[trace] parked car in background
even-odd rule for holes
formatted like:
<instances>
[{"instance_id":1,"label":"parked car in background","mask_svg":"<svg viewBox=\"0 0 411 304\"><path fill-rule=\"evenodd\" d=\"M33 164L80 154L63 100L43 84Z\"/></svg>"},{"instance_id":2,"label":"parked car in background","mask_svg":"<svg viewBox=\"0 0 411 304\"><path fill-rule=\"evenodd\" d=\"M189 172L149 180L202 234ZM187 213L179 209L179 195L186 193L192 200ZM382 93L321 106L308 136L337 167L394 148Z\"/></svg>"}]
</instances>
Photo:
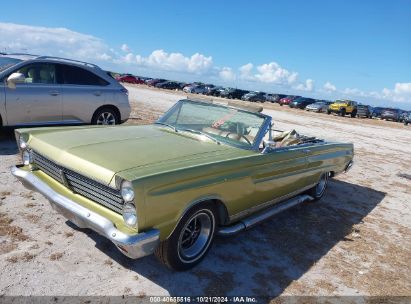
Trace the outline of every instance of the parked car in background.
<instances>
[{"instance_id":1,"label":"parked car in background","mask_svg":"<svg viewBox=\"0 0 411 304\"><path fill-rule=\"evenodd\" d=\"M281 100L279 99L286 97L286 95L280 94L267 94L266 96L266 100L273 103L277 103Z\"/></svg>"},{"instance_id":2,"label":"parked car in background","mask_svg":"<svg viewBox=\"0 0 411 304\"><path fill-rule=\"evenodd\" d=\"M280 106L287 105L288 105L294 100L297 98L302 97L300 96L289 95L283 98L281 98L279 102Z\"/></svg>"},{"instance_id":3,"label":"parked car in background","mask_svg":"<svg viewBox=\"0 0 411 304\"><path fill-rule=\"evenodd\" d=\"M180 84L176 82L172 81L168 81L164 82L158 83L155 85L155 87L165 89L173 90L180 89Z\"/></svg>"},{"instance_id":4,"label":"parked car in background","mask_svg":"<svg viewBox=\"0 0 411 304\"><path fill-rule=\"evenodd\" d=\"M344 115L348 114L352 117L356 117L357 111L357 102L349 100L336 100L335 102L329 105L327 112L327 114L336 113L341 116L346 116Z\"/></svg>"},{"instance_id":5,"label":"parked car in background","mask_svg":"<svg viewBox=\"0 0 411 304\"><path fill-rule=\"evenodd\" d=\"M122 254L135 259L154 253L160 261L172 269L181 271L192 268L202 260L209 250L216 235L229 236L244 230L282 211L307 201L319 201L326 192L329 179L350 169L353 163L354 146L350 143L335 143L301 135L294 130L282 132L271 130L272 118L254 110L186 99L181 100L168 111L153 125L106 128L40 128L16 130L16 136L22 157L22 164L12 167L11 172L28 188L39 192L49 200L54 209L78 227L91 229L113 242ZM58 217L54 215L46 215L51 222Z\"/></svg>"},{"instance_id":6,"label":"parked car in background","mask_svg":"<svg viewBox=\"0 0 411 304\"><path fill-rule=\"evenodd\" d=\"M401 111L400 118L400 120L398 121L403 122L406 117L407 117L410 112L410 111L399 110Z\"/></svg>"},{"instance_id":7,"label":"parked car in background","mask_svg":"<svg viewBox=\"0 0 411 304\"><path fill-rule=\"evenodd\" d=\"M328 104L326 102L322 101L317 101L311 104L307 105L305 109L308 111L323 113L325 113L326 112L328 108Z\"/></svg>"},{"instance_id":8,"label":"parked car in background","mask_svg":"<svg viewBox=\"0 0 411 304\"><path fill-rule=\"evenodd\" d=\"M158 83L161 83L167 81L166 79L159 79L155 78L157 79L151 79L147 81L146 82L147 85L150 86L154 86Z\"/></svg>"},{"instance_id":9,"label":"parked car in background","mask_svg":"<svg viewBox=\"0 0 411 304\"><path fill-rule=\"evenodd\" d=\"M293 100L293 101L289 103L289 106L292 108L296 108L303 109L308 105L312 104L316 101L314 99L310 98L302 97L300 97Z\"/></svg>"},{"instance_id":10,"label":"parked car in background","mask_svg":"<svg viewBox=\"0 0 411 304\"><path fill-rule=\"evenodd\" d=\"M382 111L380 118L384 120L390 120L394 121L399 122L400 120L401 111L399 109L387 108Z\"/></svg>"},{"instance_id":11,"label":"parked car in background","mask_svg":"<svg viewBox=\"0 0 411 304\"><path fill-rule=\"evenodd\" d=\"M373 118L380 118L381 116L382 111L386 108L380 107L374 107L372 108L372 112L371 114Z\"/></svg>"},{"instance_id":12,"label":"parked car in background","mask_svg":"<svg viewBox=\"0 0 411 304\"><path fill-rule=\"evenodd\" d=\"M177 82L179 85L179 90L183 90L184 88L184 87L188 85L188 83L182 82Z\"/></svg>"},{"instance_id":13,"label":"parked car in background","mask_svg":"<svg viewBox=\"0 0 411 304\"><path fill-rule=\"evenodd\" d=\"M215 88L216 88L216 86L212 84L207 84L206 83L204 92L203 94L207 95L209 92Z\"/></svg>"},{"instance_id":14,"label":"parked car in background","mask_svg":"<svg viewBox=\"0 0 411 304\"><path fill-rule=\"evenodd\" d=\"M245 90L233 88L227 88L220 92L220 97L231 99L241 99L241 97L249 92Z\"/></svg>"},{"instance_id":15,"label":"parked car in background","mask_svg":"<svg viewBox=\"0 0 411 304\"><path fill-rule=\"evenodd\" d=\"M372 107L367 105L363 105L359 104L358 106L357 104L357 117L361 117L372 118Z\"/></svg>"},{"instance_id":16,"label":"parked car in background","mask_svg":"<svg viewBox=\"0 0 411 304\"><path fill-rule=\"evenodd\" d=\"M130 74L125 74L127 75L122 75L117 77L116 79L120 82L128 83L133 84L145 84L144 80L141 79L135 76Z\"/></svg>"},{"instance_id":17,"label":"parked car in background","mask_svg":"<svg viewBox=\"0 0 411 304\"><path fill-rule=\"evenodd\" d=\"M108 73L104 71L94 64L63 58L47 56L38 56L26 54L9 54L0 56L0 126L20 126L70 124L99 124L110 125L119 124L128 119L131 111L128 96L128 91Z\"/></svg>"},{"instance_id":18,"label":"parked car in background","mask_svg":"<svg viewBox=\"0 0 411 304\"><path fill-rule=\"evenodd\" d=\"M244 94L241 98L241 100L253 102L264 102L266 99L266 93L262 92L251 92Z\"/></svg>"},{"instance_id":19,"label":"parked car in background","mask_svg":"<svg viewBox=\"0 0 411 304\"><path fill-rule=\"evenodd\" d=\"M202 84L191 84L184 87L183 90L185 93L202 94L206 92L206 86Z\"/></svg>"},{"instance_id":20,"label":"parked car in background","mask_svg":"<svg viewBox=\"0 0 411 304\"><path fill-rule=\"evenodd\" d=\"M216 86L216 87L206 90L207 91L203 94L210 96L216 96L216 97L220 96L220 93L225 90L224 88L220 86Z\"/></svg>"},{"instance_id":21,"label":"parked car in background","mask_svg":"<svg viewBox=\"0 0 411 304\"><path fill-rule=\"evenodd\" d=\"M408 114L404 116L403 123L404 121L404 125L409 125L407 124L411 123L411 112L408 112Z\"/></svg>"}]
</instances>

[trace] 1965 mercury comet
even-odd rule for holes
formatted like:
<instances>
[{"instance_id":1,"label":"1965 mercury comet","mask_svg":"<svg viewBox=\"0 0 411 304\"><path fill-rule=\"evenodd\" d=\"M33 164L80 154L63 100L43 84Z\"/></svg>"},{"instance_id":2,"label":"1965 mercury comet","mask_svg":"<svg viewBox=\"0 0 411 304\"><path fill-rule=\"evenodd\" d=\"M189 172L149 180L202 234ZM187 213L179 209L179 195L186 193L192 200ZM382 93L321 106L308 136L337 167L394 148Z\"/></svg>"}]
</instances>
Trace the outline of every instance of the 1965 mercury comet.
<instances>
[{"instance_id":1,"label":"1965 mercury comet","mask_svg":"<svg viewBox=\"0 0 411 304\"><path fill-rule=\"evenodd\" d=\"M54 127L16 130L16 138L21 151L23 164L13 167L12 172L25 186L43 194L55 209L79 227L92 229L112 241L122 253L131 258L138 258L154 253L164 263L174 270L183 270L191 268L203 258L209 249L215 235L230 235L246 229L279 212L305 201L320 199L326 190L328 179L351 168L353 159L353 144L331 143L316 138L299 135L295 130L284 132L272 129L272 118L257 111L210 102L190 100L180 100L153 125L138 126L92 127Z\"/></svg>"}]
</instances>

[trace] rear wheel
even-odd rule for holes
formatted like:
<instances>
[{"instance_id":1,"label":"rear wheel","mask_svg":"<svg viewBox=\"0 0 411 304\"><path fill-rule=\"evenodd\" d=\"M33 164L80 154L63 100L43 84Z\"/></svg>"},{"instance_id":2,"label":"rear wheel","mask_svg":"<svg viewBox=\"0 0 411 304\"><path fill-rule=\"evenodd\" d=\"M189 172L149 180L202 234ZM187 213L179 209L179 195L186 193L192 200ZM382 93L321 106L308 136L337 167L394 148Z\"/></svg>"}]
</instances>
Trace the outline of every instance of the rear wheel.
<instances>
[{"instance_id":1,"label":"rear wheel","mask_svg":"<svg viewBox=\"0 0 411 304\"><path fill-rule=\"evenodd\" d=\"M357 116L357 112L355 109L353 112L352 110L351 117L354 118ZM359 117L359 116L358 115L358 117Z\"/></svg>"},{"instance_id":2,"label":"rear wheel","mask_svg":"<svg viewBox=\"0 0 411 304\"><path fill-rule=\"evenodd\" d=\"M325 192L327 188L330 174L331 173L327 172L322 174L319 181L314 187L307 191L307 194L314 198L314 201L317 201L321 199Z\"/></svg>"},{"instance_id":3,"label":"rear wheel","mask_svg":"<svg viewBox=\"0 0 411 304\"><path fill-rule=\"evenodd\" d=\"M340 116L345 116L346 115L346 111L345 108L341 108L339 112Z\"/></svg>"},{"instance_id":4,"label":"rear wheel","mask_svg":"<svg viewBox=\"0 0 411 304\"><path fill-rule=\"evenodd\" d=\"M331 113L331 111L329 110L327 110L327 114L330 115Z\"/></svg>"},{"instance_id":5,"label":"rear wheel","mask_svg":"<svg viewBox=\"0 0 411 304\"><path fill-rule=\"evenodd\" d=\"M194 207L185 214L169 238L161 242L158 248L156 249L155 254L159 260L173 270L182 271L190 269L199 263L204 257L210 248L214 237L216 226L216 212L212 203L205 203Z\"/></svg>"},{"instance_id":6,"label":"rear wheel","mask_svg":"<svg viewBox=\"0 0 411 304\"><path fill-rule=\"evenodd\" d=\"M104 107L96 111L94 115L93 114L92 123L94 125L115 125L120 123L119 115L118 115L117 111L111 108Z\"/></svg>"}]
</instances>

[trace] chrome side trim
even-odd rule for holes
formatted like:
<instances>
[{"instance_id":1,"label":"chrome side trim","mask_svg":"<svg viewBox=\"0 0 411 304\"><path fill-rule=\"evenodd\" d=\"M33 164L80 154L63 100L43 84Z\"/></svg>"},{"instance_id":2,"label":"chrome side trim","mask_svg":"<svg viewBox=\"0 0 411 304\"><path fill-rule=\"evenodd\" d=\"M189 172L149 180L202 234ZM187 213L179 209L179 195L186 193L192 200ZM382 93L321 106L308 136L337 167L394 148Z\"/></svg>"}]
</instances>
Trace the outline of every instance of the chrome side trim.
<instances>
[{"instance_id":1,"label":"chrome side trim","mask_svg":"<svg viewBox=\"0 0 411 304\"><path fill-rule=\"evenodd\" d=\"M354 162L352 159L347 165L344 170L344 173L348 172L352 167L354 163Z\"/></svg>"},{"instance_id":2,"label":"chrome side trim","mask_svg":"<svg viewBox=\"0 0 411 304\"><path fill-rule=\"evenodd\" d=\"M307 195L300 195L295 197L261 212L253 215L240 221L240 222L230 226L225 227L221 227L216 233L220 236L230 236L239 232L243 230L248 229L273 216L279 213L306 201L314 200L311 196Z\"/></svg>"},{"instance_id":3,"label":"chrome side trim","mask_svg":"<svg viewBox=\"0 0 411 304\"><path fill-rule=\"evenodd\" d=\"M31 172L23 170L16 166L11 167L11 173L16 177L28 188L36 191L40 193L48 199L54 209L76 225L81 228L89 228L112 241L123 254L131 258L136 259L153 253L159 243L159 230L153 229L144 232L133 234L127 234L117 229L111 221L104 217L78 204L59 193L54 190L39 178Z\"/></svg>"},{"instance_id":4,"label":"chrome side trim","mask_svg":"<svg viewBox=\"0 0 411 304\"><path fill-rule=\"evenodd\" d=\"M309 189L315 187L316 183L309 185L290 193L285 195L266 202L253 207L247 209L229 217L229 222L235 222L249 215L257 212L263 209L270 207L270 206L280 202L291 198Z\"/></svg>"}]
</instances>

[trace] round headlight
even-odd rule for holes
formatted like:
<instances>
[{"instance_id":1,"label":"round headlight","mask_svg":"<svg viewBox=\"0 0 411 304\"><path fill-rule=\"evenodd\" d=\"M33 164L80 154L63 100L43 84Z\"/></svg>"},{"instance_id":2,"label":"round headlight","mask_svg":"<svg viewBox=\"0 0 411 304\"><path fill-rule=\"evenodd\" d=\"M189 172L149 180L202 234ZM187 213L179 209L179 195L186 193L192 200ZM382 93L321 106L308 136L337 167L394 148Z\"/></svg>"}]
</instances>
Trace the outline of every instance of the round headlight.
<instances>
[{"instance_id":1,"label":"round headlight","mask_svg":"<svg viewBox=\"0 0 411 304\"><path fill-rule=\"evenodd\" d=\"M19 147L22 149L26 149L27 147L27 143L23 137L24 136L20 136L19 139Z\"/></svg>"},{"instance_id":2,"label":"round headlight","mask_svg":"<svg viewBox=\"0 0 411 304\"><path fill-rule=\"evenodd\" d=\"M23 164L27 166L28 165L32 163L32 159L31 154L29 151L25 150L24 150L22 154L22 158Z\"/></svg>"},{"instance_id":3,"label":"round headlight","mask_svg":"<svg viewBox=\"0 0 411 304\"><path fill-rule=\"evenodd\" d=\"M123 217L125 224L131 227L135 227L137 223L137 215L135 205L132 203L125 203L123 207Z\"/></svg>"},{"instance_id":4,"label":"round headlight","mask_svg":"<svg viewBox=\"0 0 411 304\"><path fill-rule=\"evenodd\" d=\"M134 192L133 187L131 183L127 181L124 181L121 185L121 195L122 197L125 202L130 202L134 200Z\"/></svg>"}]
</instances>

